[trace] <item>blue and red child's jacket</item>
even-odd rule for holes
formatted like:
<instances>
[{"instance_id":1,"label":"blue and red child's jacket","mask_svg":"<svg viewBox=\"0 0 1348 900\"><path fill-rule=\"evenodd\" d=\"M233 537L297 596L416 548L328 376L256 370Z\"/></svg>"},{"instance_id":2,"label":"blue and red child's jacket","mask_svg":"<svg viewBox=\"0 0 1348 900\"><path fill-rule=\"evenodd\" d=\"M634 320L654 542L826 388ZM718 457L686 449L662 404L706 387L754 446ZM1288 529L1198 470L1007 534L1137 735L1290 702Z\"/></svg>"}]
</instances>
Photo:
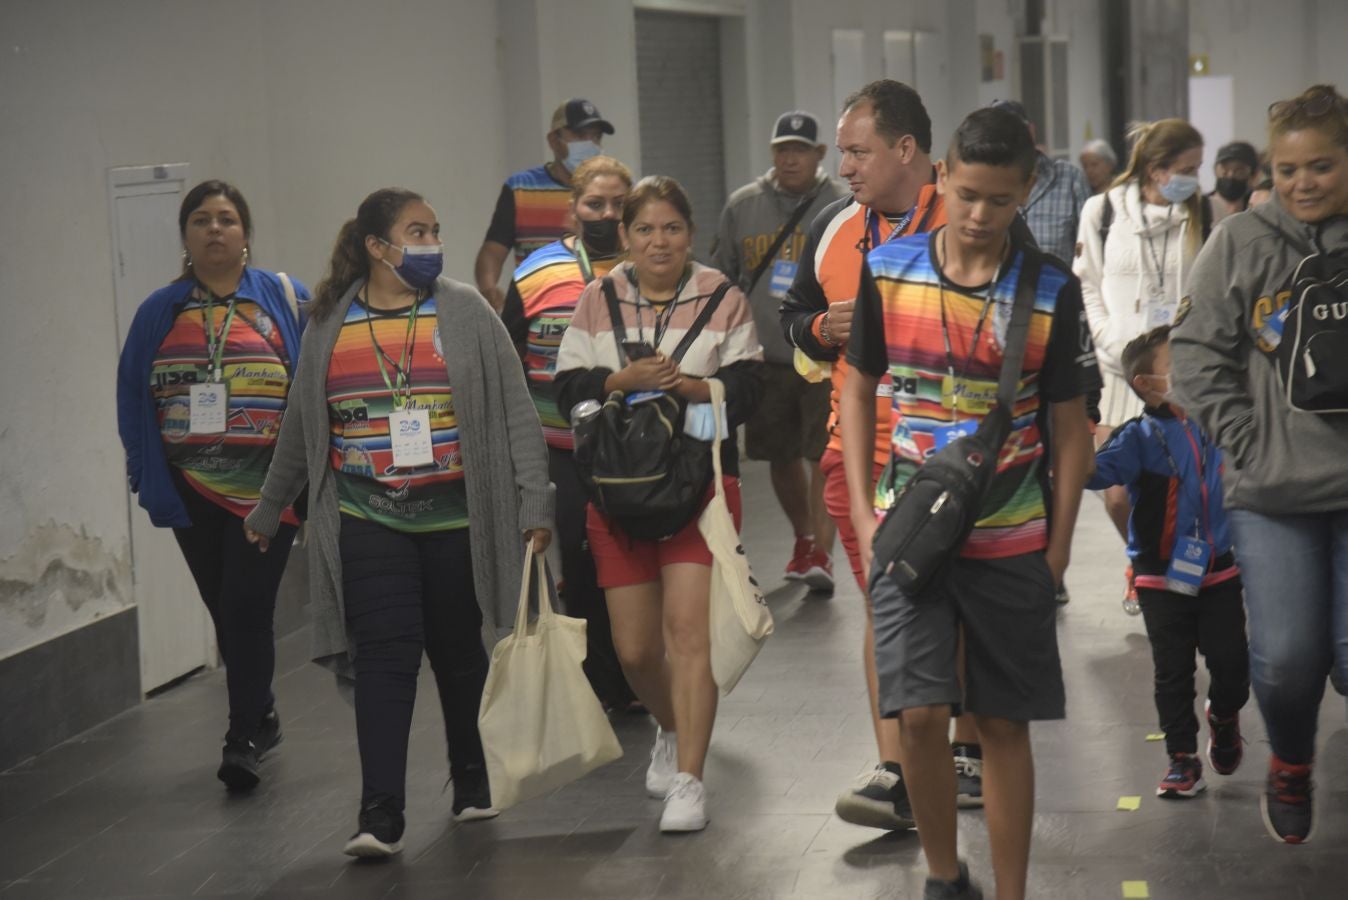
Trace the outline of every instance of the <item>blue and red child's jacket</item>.
<instances>
[{"instance_id":1,"label":"blue and red child's jacket","mask_svg":"<svg viewBox=\"0 0 1348 900\"><path fill-rule=\"evenodd\" d=\"M1168 406L1146 408L1143 415L1119 426L1096 455L1096 470L1087 487L1094 491L1121 484L1127 488L1132 508L1129 521L1128 555L1132 560L1137 587L1165 589L1165 578L1177 539L1194 536L1210 545L1213 552L1204 587L1238 576L1222 499L1222 456L1194 421L1176 416Z\"/></svg>"}]
</instances>

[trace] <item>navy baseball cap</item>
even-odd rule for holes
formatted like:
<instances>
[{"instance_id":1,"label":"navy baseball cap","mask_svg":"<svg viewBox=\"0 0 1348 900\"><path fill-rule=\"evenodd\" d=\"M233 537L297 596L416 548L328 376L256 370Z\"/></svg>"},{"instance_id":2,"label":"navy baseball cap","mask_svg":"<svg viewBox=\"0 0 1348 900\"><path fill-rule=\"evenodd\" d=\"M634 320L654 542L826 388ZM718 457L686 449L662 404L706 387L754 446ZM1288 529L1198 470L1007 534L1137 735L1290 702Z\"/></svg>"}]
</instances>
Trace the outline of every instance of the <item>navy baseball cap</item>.
<instances>
[{"instance_id":1,"label":"navy baseball cap","mask_svg":"<svg viewBox=\"0 0 1348 900\"><path fill-rule=\"evenodd\" d=\"M791 141L806 143L812 146L818 146L818 124L816 119L807 112L798 110L785 113L778 117L774 127L771 142L773 146Z\"/></svg>"},{"instance_id":2,"label":"navy baseball cap","mask_svg":"<svg viewBox=\"0 0 1348 900\"><path fill-rule=\"evenodd\" d=\"M1215 162L1221 163L1230 161L1244 163L1253 171L1258 169L1259 165L1258 153L1250 143L1242 141L1233 141L1222 146L1217 152Z\"/></svg>"},{"instance_id":3,"label":"navy baseball cap","mask_svg":"<svg viewBox=\"0 0 1348 900\"><path fill-rule=\"evenodd\" d=\"M604 119L591 101L581 98L573 98L558 106L552 117L550 131L554 132L563 127L576 131L591 126L598 125L605 134L614 135L614 128L611 123Z\"/></svg>"}]
</instances>

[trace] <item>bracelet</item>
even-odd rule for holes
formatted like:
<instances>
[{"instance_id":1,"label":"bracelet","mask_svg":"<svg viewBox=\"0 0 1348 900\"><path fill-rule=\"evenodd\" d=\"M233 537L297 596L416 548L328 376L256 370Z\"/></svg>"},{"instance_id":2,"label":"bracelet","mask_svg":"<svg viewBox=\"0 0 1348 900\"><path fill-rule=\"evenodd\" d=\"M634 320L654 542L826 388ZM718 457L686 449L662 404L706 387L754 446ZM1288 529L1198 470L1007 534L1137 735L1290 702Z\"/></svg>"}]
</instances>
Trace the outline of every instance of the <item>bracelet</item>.
<instances>
[{"instance_id":1,"label":"bracelet","mask_svg":"<svg viewBox=\"0 0 1348 900\"><path fill-rule=\"evenodd\" d=\"M820 335L823 341L830 347L837 347L838 343L834 340L829 326L830 320L830 314L827 310L823 315L820 324Z\"/></svg>"}]
</instances>

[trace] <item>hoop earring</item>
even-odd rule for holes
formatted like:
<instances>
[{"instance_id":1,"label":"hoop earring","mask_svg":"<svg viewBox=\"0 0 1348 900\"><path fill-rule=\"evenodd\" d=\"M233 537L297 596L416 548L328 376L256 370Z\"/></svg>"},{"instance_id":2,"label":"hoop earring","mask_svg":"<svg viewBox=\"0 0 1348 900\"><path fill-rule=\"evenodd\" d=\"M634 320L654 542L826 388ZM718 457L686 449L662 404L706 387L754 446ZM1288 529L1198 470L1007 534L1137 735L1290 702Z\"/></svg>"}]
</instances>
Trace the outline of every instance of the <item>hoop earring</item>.
<instances>
[{"instance_id":1,"label":"hoop earring","mask_svg":"<svg viewBox=\"0 0 1348 900\"><path fill-rule=\"evenodd\" d=\"M186 248L184 248L181 253L181 257L186 268L192 268L193 262L190 254Z\"/></svg>"}]
</instances>

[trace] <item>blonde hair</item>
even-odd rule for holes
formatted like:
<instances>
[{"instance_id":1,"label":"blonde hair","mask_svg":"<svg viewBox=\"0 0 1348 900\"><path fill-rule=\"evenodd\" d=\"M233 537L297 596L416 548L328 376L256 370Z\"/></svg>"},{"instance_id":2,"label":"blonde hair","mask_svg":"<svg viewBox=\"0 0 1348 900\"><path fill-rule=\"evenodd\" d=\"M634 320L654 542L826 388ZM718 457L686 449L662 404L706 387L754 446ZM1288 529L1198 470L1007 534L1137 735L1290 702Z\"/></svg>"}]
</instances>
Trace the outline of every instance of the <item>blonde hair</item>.
<instances>
[{"instance_id":1,"label":"blonde hair","mask_svg":"<svg viewBox=\"0 0 1348 900\"><path fill-rule=\"evenodd\" d=\"M633 176L631 170L624 164L609 156L599 155L583 161L572 174L571 179L572 189L571 194L573 204L578 201L594 180L606 176L614 176L623 181L629 191L633 184Z\"/></svg>"},{"instance_id":2,"label":"blonde hair","mask_svg":"<svg viewBox=\"0 0 1348 900\"><path fill-rule=\"evenodd\" d=\"M1115 180L1112 186L1120 186L1132 182L1143 188L1153 169L1169 167L1179 155L1204 143L1201 134L1188 122L1176 117L1150 122L1138 122L1130 125L1127 136L1132 145L1127 167ZM1202 193L1196 192L1184 204L1188 214L1188 249L1191 255L1196 254L1202 243Z\"/></svg>"}]
</instances>

